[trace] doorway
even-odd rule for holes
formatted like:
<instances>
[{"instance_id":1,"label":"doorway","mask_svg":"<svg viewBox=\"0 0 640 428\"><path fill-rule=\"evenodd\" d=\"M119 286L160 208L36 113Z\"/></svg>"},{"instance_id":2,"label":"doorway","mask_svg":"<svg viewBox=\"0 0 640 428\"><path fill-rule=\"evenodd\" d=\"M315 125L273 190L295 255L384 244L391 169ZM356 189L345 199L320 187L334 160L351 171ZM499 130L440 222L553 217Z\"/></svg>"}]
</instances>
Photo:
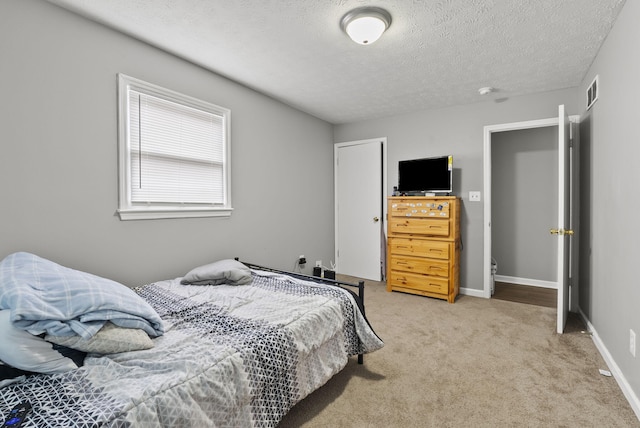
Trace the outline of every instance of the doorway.
<instances>
[{"instance_id":1,"label":"doorway","mask_svg":"<svg viewBox=\"0 0 640 428\"><path fill-rule=\"evenodd\" d=\"M492 258L492 183L493 179L492 156L492 135L500 132L515 131L548 127L554 127L558 130L556 142L558 149L556 159L554 163L545 168L548 172L554 168L557 172L557 200L556 221L549 225L548 233L555 235L557 266L555 278L557 285L557 332L562 334L572 300L576 303L577 287L571 288L572 273L576 273L571 253L573 229L574 219L578 219L572 208L576 194L573 190L577 179L571 136L572 127L570 123L579 121L579 117L573 117L569 119L565 111L564 105L559 105L558 110L558 117L554 118L489 126L485 126L484 133L484 191L485 195L484 214L484 266L483 297L490 298L494 278L492 274L495 262Z\"/></svg>"},{"instance_id":2,"label":"doorway","mask_svg":"<svg viewBox=\"0 0 640 428\"><path fill-rule=\"evenodd\" d=\"M556 241L549 236L549 228L556 223L558 210L558 171L556 167L558 155L558 126L556 125L498 132L492 133L491 148L491 166L492 182L491 186L492 240L491 254L497 268L495 278L496 284L515 284L523 287L506 287L534 291L531 287L557 289L557 269L558 259ZM494 285L494 292L498 287Z\"/></svg>"}]
</instances>

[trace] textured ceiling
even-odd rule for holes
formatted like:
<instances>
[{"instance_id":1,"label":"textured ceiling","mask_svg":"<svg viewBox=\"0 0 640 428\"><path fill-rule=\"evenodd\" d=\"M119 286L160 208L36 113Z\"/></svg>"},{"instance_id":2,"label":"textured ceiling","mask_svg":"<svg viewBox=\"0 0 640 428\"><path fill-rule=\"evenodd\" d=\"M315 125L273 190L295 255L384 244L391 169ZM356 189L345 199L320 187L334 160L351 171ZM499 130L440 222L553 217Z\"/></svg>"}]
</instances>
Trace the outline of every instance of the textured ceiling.
<instances>
[{"instance_id":1,"label":"textured ceiling","mask_svg":"<svg viewBox=\"0 0 640 428\"><path fill-rule=\"evenodd\" d=\"M53 3L157 46L331 123L342 123L388 116L421 110L484 101L477 89L488 85L497 89L487 97L504 98L531 93L574 87L580 84L623 5L625 0L382 0L372 2L353 0L47 0ZM363 46L354 43L340 30L339 19L351 9L367 5L379 6L389 10L393 20L390 28L375 45Z\"/></svg>"}]
</instances>

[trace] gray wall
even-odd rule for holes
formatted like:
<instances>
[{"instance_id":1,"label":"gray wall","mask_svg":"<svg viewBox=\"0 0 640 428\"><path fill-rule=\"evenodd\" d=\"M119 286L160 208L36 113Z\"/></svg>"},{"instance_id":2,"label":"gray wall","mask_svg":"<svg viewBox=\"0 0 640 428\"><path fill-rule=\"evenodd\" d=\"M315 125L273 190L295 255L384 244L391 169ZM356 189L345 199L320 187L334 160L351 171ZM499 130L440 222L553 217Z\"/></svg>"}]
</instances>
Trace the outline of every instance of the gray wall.
<instances>
[{"instance_id":1,"label":"gray wall","mask_svg":"<svg viewBox=\"0 0 640 428\"><path fill-rule=\"evenodd\" d=\"M1 0L0 5L0 179L1 185L0 238L0 259L15 251L29 251L76 269L84 270L132 285L179 276L192 267L218 259L236 256L257 263L292 269L299 254L305 254L311 260L333 258L333 146L331 125L138 41L40 0ZM114 215L117 205L117 121L116 74L120 72L232 109L232 197L235 210L230 219L181 219L122 222Z\"/></svg>"},{"instance_id":2,"label":"gray wall","mask_svg":"<svg viewBox=\"0 0 640 428\"><path fill-rule=\"evenodd\" d=\"M558 176L557 172L558 146L558 126L492 133L491 144L492 189L491 194L492 212L492 256L497 260L498 274L524 279L555 282L557 278L557 239L549 234L549 229L557 225L558 195Z\"/></svg>"},{"instance_id":3,"label":"gray wall","mask_svg":"<svg viewBox=\"0 0 640 428\"><path fill-rule=\"evenodd\" d=\"M579 88L514 98L503 102L486 102L335 126L334 141L345 141L388 136L388 193L397 181L397 160L441 154L453 154L456 169L454 191L463 198L462 227L464 246L461 264L461 287L482 290L483 236L483 203L468 202L468 190L482 190L483 126L553 117L557 116L557 105L565 103L568 115L581 115L579 152L580 190L580 227L576 240L579 244L579 306L595 329L603 344L633 391L636 414L640 392L640 339L635 359L629 352L629 329L640 335L640 289L636 267L640 258L640 247L637 240L640 235L638 184L640 180L640 108L638 104L640 97L640 58L633 49L635 41L640 40L640 2L626 2L615 24ZM585 111L586 88L598 74L600 90L599 99L590 111Z\"/></svg>"},{"instance_id":4,"label":"gray wall","mask_svg":"<svg viewBox=\"0 0 640 428\"><path fill-rule=\"evenodd\" d=\"M636 400L640 395L640 336L637 336L637 353L635 359L629 351L629 329L640 335L640 283L637 269L640 258L640 223L637 215L640 210L640 199L638 195L640 147L640 60L636 45L640 38L640 1L627 1L591 68L585 77L579 93L581 121L580 132L581 181L580 208L581 212L580 279L580 305L636 394ZM599 98L589 111L585 111L586 89L596 75L599 75Z\"/></svg>"},{"instance_id":5,"label":"gray wall","mask_svg":"<svg viewBox=\"0 0 640 428\"><path fill-rule=\"evenodd\" d=\"M468 191L483 191L483 126L557 117L559 105L564 103L570 115L578 112L576 89L569 89L507 99L503 99L498 92L487 100L469 105L446 108L334 126L334 140L338 142L380 137L387 137L388 165L388 185L387 194L391 195L392 187L397 184L397 161L405 159L451 154L454 158L454 194L462 198L461 227L464 248L461 254L461 268L460 275L461 287L480 292L483 288L483 202L469 202Z\"/></svg>"}]
</instances>

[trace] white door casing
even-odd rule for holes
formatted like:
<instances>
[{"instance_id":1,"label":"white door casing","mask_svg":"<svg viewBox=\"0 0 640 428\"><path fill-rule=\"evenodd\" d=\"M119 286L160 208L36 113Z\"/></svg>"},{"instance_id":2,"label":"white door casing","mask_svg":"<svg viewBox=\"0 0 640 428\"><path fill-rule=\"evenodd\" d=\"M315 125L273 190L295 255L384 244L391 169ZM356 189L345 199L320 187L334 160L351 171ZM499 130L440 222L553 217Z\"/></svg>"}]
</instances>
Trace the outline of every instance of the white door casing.
<instances>
[{"instance_id":1,"label":"white door casing","mask_svg":"<svg viewBox=\"0 0 640 428\"><path fill-rule=\"evenodd\" d=\"M384 216L383 197L385 186L386 169L384 163L386 144L386 138L339 143L334 145L335 171L335 256L337 273L379 281L383 278L381 264L383 253L383 241L381 232L384 231Z\"/></svg>"}]
</instances>

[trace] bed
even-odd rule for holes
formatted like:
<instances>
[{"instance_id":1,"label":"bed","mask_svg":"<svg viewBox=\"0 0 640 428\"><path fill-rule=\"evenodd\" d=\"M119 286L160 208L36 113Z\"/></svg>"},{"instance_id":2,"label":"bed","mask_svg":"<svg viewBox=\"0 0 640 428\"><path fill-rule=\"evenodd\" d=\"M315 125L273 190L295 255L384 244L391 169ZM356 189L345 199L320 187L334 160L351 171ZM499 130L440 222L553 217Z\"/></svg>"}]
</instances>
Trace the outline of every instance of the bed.
<instances>
[{"instance_id":1,"label":"bed","mask_svg":"<svg viewBox=\"0 0 640 428\"><path fill-rule=\"evenodd\" d=\"M0 350L0 359L13 374L0 381L0 413L4 418L14 405L26 400L32 404L32 409L22 427L96 426L119 427L204 427L274 427L293 406L345 367L349 359L380 349L384 345L364 316L363 284L355 285L360 295L348 289L352 284L287 273L231 259L196 267L182 277L157 282L131 289L109 280L67 268L28 253L14 253L0 262L0 315L4 314L2 348L10 340L16 349L54 352L66 365L47 367L46 373L39 373L46 357L17 368L28 356L17 357L10 352ZM70 307L42 311L42 294L73 297L65 299ZM106 307L99 299L111 300L117 291L121 303L134 309ZM25 299L23 290L30 287L35 290L35 303ZM99 297L84 295L88 289L98 288L108 295Z\"/></svg>"}]
</instances>

